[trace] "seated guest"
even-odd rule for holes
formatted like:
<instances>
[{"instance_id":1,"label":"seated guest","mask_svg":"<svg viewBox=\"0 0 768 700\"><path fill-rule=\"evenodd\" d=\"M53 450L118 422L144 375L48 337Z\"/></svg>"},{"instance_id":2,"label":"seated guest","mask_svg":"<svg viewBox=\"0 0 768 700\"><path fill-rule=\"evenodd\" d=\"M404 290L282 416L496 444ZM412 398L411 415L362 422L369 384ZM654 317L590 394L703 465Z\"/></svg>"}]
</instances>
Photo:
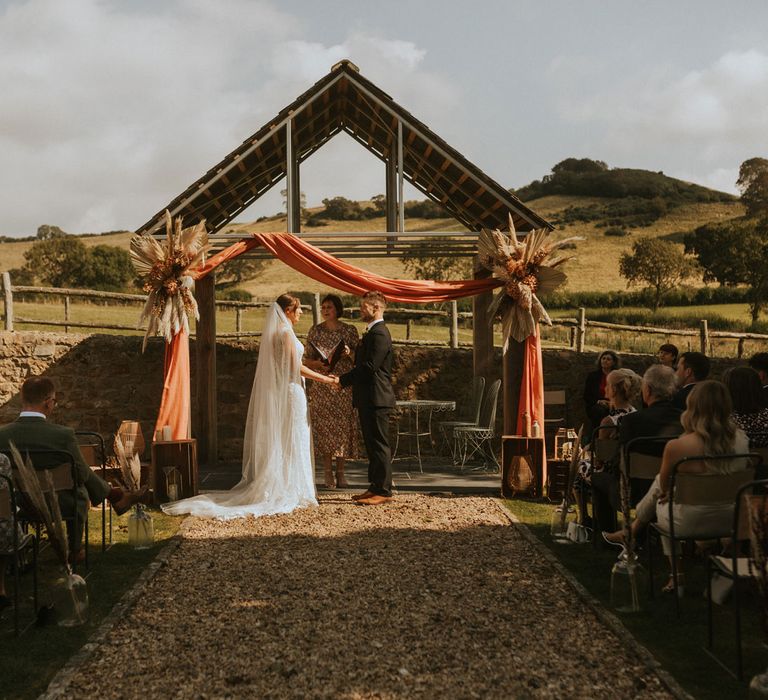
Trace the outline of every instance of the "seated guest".
<instances>
[{"instance_id":1,"label":"seated guest","mask_svg":"<svg viewBox=\"0 0 768 700\"><path fill-rule=\"evenodd\" d=\"M141 499L142 492L126 492L119 488L115 488L103 480L86 464L76 440L74 429L50 423L47 419L57 404L54 383L47 377L32 376L26 379L21 388L22 410L17 420L0 428L0 450L9 451L11 441L23 455L25 450L56 450L67 452L73 456L80 485L77 500L73 502L72 491L61 491L58 498L63 518L70 518L77 510L80 526L77 533L69 529L71 557L75 560L79 558L84 520L88 512L88 499L95 506L107 499L119 516Z\"/></svg>"},{"instance_id":2,"label":"seated guest","mask_svg":"<svg viewBox=\"0 0 768 700\"><path fill-rule=\"evenodd\" d=\"M609 402L609 414L601 421L601 426L606 426L604 430L600 430L599 435L600 439L608 439L615 436L617 423L624 416L637 410L633 404L639 401L641 378L633 371L629 369L618 369L608 373L606 385L606 396ZM586 503L590 489L593 465L598 469L601 465L594 465L594 458L582 460L574 484L574 492L579 513L579 522L584 525L591 526L591 520L586 513Z\"/></svg>"},{"instance_id":3,"label":"seated guest","mask_svg":"<svg viewBox=\"0 0 768 700\"><path fill-rule=\"evenodd\" d=\"M678 436L682 430L680 421L681 411L674 406L672 401L677 385L674 371L670 368L660 365L653 365L644 373L641 385L641 392L645 408L625 415L618 421L618 440L622 448L635 438L650 437ZM593 513L601 530L612 531L617 527L616 513L620 508L618 465L608 465L603 471L592 473ZM631 488L631 500L633 505L648 488L649 480L632 479ZM649 443L637 450L645 454L661 455L664 446Z\"/></svg>"},{"instance_id":4,"label":"seated guest","mask_svg":"<svg viewBox=\"0 0 768 700\"><path fill-rule=\"evenodd\" d=\"M605 395L605 389L608 375L611 371L620 367L620 361L618 356L615 352L607 350L599 355L596 369L588 374L585 381L584 395L585 409L588 420L588 428L584 436L587 440L594 429L608 413L609 407L609 402Z\"/></svg>"},{"instance_id":5,"label":"seated guest","mask_svg":"<svg viewBox=\"0 0 768 700\"><path fill-rule=\"evenodd\" d=\"M9 559L13 555L14 547L14 533L12 520L0 518L0 612L5 608L11 606L11 599L6 595L5 582L5 574ZM4 455L0 453L0 474L10 478L11 474L11 465L9 459ZM21 547L26 538L32 535L25 535L19 527L17 530L17 538L18 546ZM7 488L7 483L4 479L0 479L0 492Z\"/></svg>"},{"instance_id":6,"label":"seated guest","mask_svg":"<svg viewBox=\"0 0 768 700\"><path fill-rule=\"evenodd\" d=\"M738 427L742 429L748 437L750 442L750 447L768 447L768 410L763 401L763 388L758 373L750 367L735 367L727 370L723 377L723 381L728 389L733 406L731 417Z\"/></svg>"},{"instance_id":7,"label":"seated guest","mask_svg":"<svg viewBox=\"0 0 768 700\"><path fill-rule=\"evenodd\" d=\"M696 383L703 381L708 377L710 370L710 361L707 356L699 352L686 352L679 356L679 361L676 372L680 387L673 400L674 405L682 411L685 409L687 396L692 390Z\"/></svg>"},{"instance_id":8,"label":"seated guest","mask_svg":"<svg viewBox=\"0 0 768 700\"><path fill-rule=\"evenodd\" d=\"M668 503L669 483L673 465L682 459L706 454L714 456L748 452L748 438L730 418L732 407L729 392L721 382L711 380L698 383L688 396L686 410L682 413L681 421L684 431L680 437L671 441L665 446L661 469L648 492L637 505L636 518L630 528L635 539L642 528L656 519L664 530L669 530L669 507ZM733 503L706 505L675 505L673 514L676 535L694 538L699 534L706 535L715 530L729 531L733 518ZM744 457L730 460L709 461L703 460L683 463L678 469L680 473L728 474L748 468L748 459ZM604 535L609 542L623 543L623 529ZM671 560L671 547L667 538L662 538L664 550ZM672 576L663 590L670 593L675 589ZM682 569L677 566L679 587L683 586Z\"/></svg>"},{"instance_id":9,"label":"seated guest","mask_svg":"<svg viewBox=\"0 0 768 700\"><path fill-rule=\"evenodd\" d=\"M763 399L766 406L768 406L768 352L761 352L753 355L749 361L749 366L758 373L763 391Z\"/></svg>"},{"instance_id":10,"label":"seated guest","mask_svg":"<svg viewBox=\"0 0 768 700\"><path fill-rule=\"evenodd\" d=\"M657 352L657 358L660 364L675 369L677 363L679 351L675 345L669 343L665 343L660 346Z\"/></svg>"}]
</instances>

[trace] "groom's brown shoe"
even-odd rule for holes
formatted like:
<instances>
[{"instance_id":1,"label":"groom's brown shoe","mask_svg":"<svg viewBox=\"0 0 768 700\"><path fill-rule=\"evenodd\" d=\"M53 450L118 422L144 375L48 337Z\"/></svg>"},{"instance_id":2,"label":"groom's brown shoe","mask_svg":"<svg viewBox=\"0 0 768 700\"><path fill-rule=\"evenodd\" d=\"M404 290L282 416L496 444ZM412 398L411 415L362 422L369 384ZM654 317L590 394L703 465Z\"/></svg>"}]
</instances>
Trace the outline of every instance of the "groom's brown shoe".
<instances>
[{"instance_id":1,"label":"groom's brown shoe","mask_svg":"<svg viewBox=\"0 0 768 700\"><path fill-rule=\"evenodd\" d=\"M384 496L375 494L367 498L357 500L356 503L358 505L368 506L381 505L386 504L394 499L390 496Z\"/></svg>"},{"instance_id":2,"label":"groom's brown shoe","mask_svg":"<svg viewBox=\"0 0 768 700\"><path fill-rule=\"evenodd\" d=\"M354 501L361 501L359 500L370 498L370 497L375 495L372 491L368 490L367 489L364 493L352 495L351 498Z\"/></svg>"}]
</instances>

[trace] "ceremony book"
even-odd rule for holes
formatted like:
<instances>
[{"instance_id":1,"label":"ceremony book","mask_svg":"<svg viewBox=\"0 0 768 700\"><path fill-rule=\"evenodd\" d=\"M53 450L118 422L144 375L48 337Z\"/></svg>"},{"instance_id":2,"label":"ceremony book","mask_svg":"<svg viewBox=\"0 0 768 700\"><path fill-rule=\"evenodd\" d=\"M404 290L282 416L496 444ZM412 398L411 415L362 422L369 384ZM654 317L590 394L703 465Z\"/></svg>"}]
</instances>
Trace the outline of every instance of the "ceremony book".
<instances>
[{"instance_id":1,"label":"ceremony book","mask_svg":"<svg viewBox=\"0 0 768 700\"><path fill-rule=\"evenodd\" d=\"M331 350L327 352L318 347L314 342L310 341L310 344L320 356L324 364L328 366L330 372L333 370L338 362L344 354L345 344L341 339Z\"/></svg>"}]
</instances>

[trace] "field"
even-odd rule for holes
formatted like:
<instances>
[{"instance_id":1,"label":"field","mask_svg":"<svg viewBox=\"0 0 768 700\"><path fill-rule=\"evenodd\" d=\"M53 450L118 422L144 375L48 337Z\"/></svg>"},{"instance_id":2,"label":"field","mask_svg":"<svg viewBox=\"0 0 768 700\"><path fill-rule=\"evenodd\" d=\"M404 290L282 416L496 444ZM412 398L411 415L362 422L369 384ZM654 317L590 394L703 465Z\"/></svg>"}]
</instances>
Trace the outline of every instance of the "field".
<instances>
[{"instance_id":1,"label":"field","mask_svg":"<svg viewBox=\"0 0 768 700\"><path fill-rule=\"evenodd\" d=\"M630 235L623 237L608 237L592 223L571 224L556 231L557 236L584 236L586 240L578 244L575 259L565 264L569 277L566 289L573 291L623 290L627 285L618 273L618 262L622 253L630 249L633 241L642 236L673 236L709 222L726 220L743 214L743 206L737 202L727 203L700 203L681 206L649 227L636 229ZM269 261L259 277L241 286L260 300L272 299L285 290L326 291L323 286L294 271L278 261ZM597 205L608 201L603 199L565 196L550 196L525 203L545 218L554 218L567 207ZM381 217L363 221L331 221L325 226L311 228L312 232L385 231L385 219ZM410 278L399 259L351 259L350 263L365 269L375 269L378 274L393 278ZM30 242L0 243L0 272L22 266L24 251L30 247ZM448 219L406 219L406 229L410 231L460 231L465 229L454 220ZM261 222L231 225L228 229L249 232L286 231L285 217L275 217ZM130 233L81 238L87 246L102 244L116 245L128 249Z\"/></svg>"}]
</instances>

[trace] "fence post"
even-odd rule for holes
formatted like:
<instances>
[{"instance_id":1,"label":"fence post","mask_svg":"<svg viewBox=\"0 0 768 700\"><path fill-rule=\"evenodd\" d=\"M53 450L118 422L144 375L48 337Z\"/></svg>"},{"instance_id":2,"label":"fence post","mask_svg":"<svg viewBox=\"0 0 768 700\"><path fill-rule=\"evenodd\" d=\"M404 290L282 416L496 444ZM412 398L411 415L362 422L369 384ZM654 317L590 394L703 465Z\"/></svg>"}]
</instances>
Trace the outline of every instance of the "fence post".
<instances>
[{"instance_id":1,"label":"fence post","mask_svg":"<svg viewBox=\"0 0 768 700\"><path fill-rule=\"evenodd\" d=\"M69 328L66 324L70 319L70 299L69 295L64 297L64 317L65 325L64 327L65 333L69 333Z\"/></svg>"},{"instance_id":2,"label":"fence post","mask_svg":"<svg viewBox=\"0 0 768 700\"><path fill-rule=\"evenodd\" d=\"M5 314L5 330L10 331L14 331L13 322L13 304L12 289L10 275L7 271L2 274L4 292Z\"/></svg>"},{"instance_id":3,"label":"fence post","mask_svg":"<svg viewBox=\"0 0 768 700\"><path fill-rule=\"evenodd\" d=\"M738 340L737 351L737 355L738 359L742 359L744 352L744 343L745 339L743 338L739 338Z\"/></svg>"},{"instance_id":4,"label":"fence post","mask_svg":"<svg viewBox=\"0 0 768 700\"><path fill-rule=\"evenodd\" d=\"M412 319L408 318L406 321L406 340L410 340L411 338L412 323Z\"/></svg>"},{"instance_id":5,"label":"fence post","mask_svg":"<svg viewBox=\"0 0 768 700\"><path fill-rule=\"evenodd\" d=\"M578 308L576 335L576 351L579 353L583 353L585 344L585 331L586 329L585 308L583 307Z\"/></svg>"},{"instance_id":6,"label":"fence post","mask_svg":"<svg viewBox=\"0 0 768 700\"><path fill-rule=\"evenodd\" d=\"M240 338L242 331L242 307L236 307L236 334L238 339Z\"/></svg>"},{"instance_id":7,"label":"fence post","mask_svg":"<svg viewBox=\"0 0 768 700\"><path fill-rule=\"evenodd\" d=\"M706 355L708 350L709 342L708 322L705 318L700 321L700 352Z\"/></svg>"},{"instance_id":8,"label":"fence post","mask_svg":"<svg viewBox=\"0 0 768 700\"><path fill-rule=\"evenodd\" d=\"M320 297L319 293L313 293L312 303L313 325L316 325L320 323L321 316L320 315Z\"/></svg>"},{"instance_id":9,"label":"fence post","mask_svg":"<svg viewBox=\"0 0 768 700\"><path fill-rule=\"evenodd\" d=\"M569 347L574 351L576 347L576 331L575 327L571 326L568 330L569 334Z\"/></svg>"},{"instance_id":10,"label":"fence post","mask_svg":"<svg viewBox=\"0 0 768 700\"><path fill-rule=\"evenodd\" d=\"M459 347L458 336L458 319L457 302L453 300L450 307L450 347L455 349Z\"/></svg>"}]
</instances>

